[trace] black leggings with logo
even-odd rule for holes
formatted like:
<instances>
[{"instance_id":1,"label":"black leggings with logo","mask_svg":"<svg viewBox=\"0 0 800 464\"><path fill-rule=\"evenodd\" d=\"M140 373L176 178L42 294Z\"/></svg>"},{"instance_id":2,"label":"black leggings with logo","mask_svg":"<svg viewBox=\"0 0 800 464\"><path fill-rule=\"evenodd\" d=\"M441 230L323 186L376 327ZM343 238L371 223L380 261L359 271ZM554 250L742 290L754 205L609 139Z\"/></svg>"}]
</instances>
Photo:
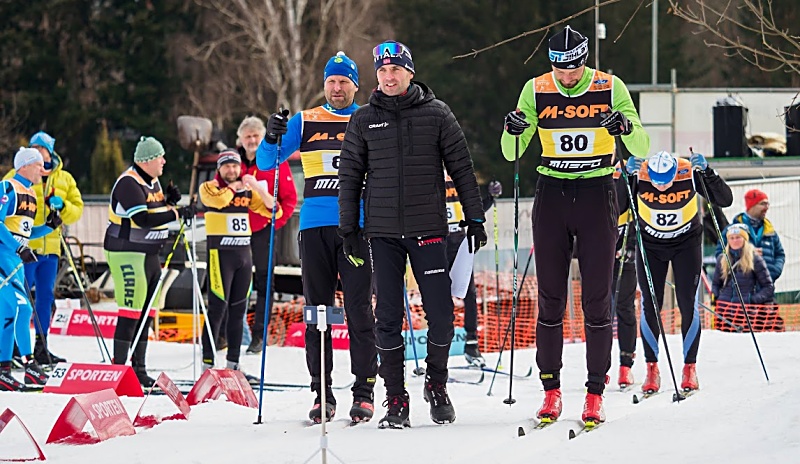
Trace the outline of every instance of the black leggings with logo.
<instances>
[{"instance_id":1,"label":"black leggings with logo","mask_svg":"<svg viewBox=\"0 0 800 464\"><path fill-rule=\"evenodd\" d=\"M610 356L613 337L610 312L613 265L617 238L618 209L615 188L610 176L586 179L569 180L540 175L537 184L532 216L533 237L538 283L538 301L539 315L536 329L537 363L545 390L560 388L560 372L562 365L563 337L563 319L568 296L568 278L574 244L581 275L581 306L584 316L588 378L586 385L590 393L602 394L606 375L610 367Z\"/></svg>"}]
</instances>

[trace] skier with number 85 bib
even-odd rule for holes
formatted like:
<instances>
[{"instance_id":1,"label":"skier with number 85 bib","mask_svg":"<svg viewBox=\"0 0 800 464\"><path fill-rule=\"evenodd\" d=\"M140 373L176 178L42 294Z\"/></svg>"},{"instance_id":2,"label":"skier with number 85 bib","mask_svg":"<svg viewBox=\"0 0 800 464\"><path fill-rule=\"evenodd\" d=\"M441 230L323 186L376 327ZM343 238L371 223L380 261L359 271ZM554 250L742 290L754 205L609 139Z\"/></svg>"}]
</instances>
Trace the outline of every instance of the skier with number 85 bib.
<instances>
[{"instance_id":1,"label":"skier with number 85 bib","mask_svg":"<svg viewBox=\"0 0 800 464\"><path fill-rule=\"evenodd\" d=\"M618 209L615 188L612 178L615 137L619 136L630 152L639 157L645 157L649 150L649 136L643 129L627 88L619 78L585 66L588 53L588 39L568 26L549 39L549 55L552 71L529 80L523 87L516 109L506 116L501 142L504 157L512 162L523 153L538 129L542 147L542 164L536 169L539 173L532 216L538 286L539 316L536 329L537 351L536 359L545 392L544 403L536 415L542 421L555 421L561 414L560 370L562 366L563 320L567 298L567 280L574 245L576 249L582 279L582 308L584 313L587 357L587 393L582 418L586 422L598 423L606 420L601 403L611 359L612 331L610 311L612 274L617 236Z\"/></svg>"}]
</instances>

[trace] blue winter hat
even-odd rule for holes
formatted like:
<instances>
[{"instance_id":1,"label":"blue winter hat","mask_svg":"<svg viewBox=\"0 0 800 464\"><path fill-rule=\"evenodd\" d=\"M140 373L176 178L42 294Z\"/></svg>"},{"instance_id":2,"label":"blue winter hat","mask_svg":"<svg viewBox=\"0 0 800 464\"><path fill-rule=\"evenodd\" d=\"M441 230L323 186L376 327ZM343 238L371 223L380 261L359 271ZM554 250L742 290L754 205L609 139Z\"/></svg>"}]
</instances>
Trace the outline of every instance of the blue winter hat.
<instances>
[{"instance_id":1,"label":"blue winter hat","mask_svg":"<svg viewBox=\"0 0 800 464\"><path fill-rule=\"evenodd\" d=\"M394 64L403 67L412 73L415 73L413 61L410 49L401 43L394 41L386 41L377 45L373 50L374 65L376 71L382 66L389 64Z\"/></svg>"},{"instance_id":2,"label":"blue winter hat","mask_svg":"<svg viewBox=\"0 0 800 464\"><path fill-rule=\"evenodd\" d=\"M359 76L357 66L353 60L346 56L346 55L343 51L336 52L338 53L329 59L324 69L324 80L333 75L343 76L349 78L358 88L359 84Z\"/></svg>"},{"instance_id":3,"label":"blue winter hat","mask_svg":"<svg viewBox=\"0 0 800 464\"><path fill-rule=\"evenodd\" d=\"M30 140L29 147L40 146L48 150L51 155L54 153L54 149L55 139L51 136L45 132L41 131L33 135Z\"/></svg>"}]
</instances>

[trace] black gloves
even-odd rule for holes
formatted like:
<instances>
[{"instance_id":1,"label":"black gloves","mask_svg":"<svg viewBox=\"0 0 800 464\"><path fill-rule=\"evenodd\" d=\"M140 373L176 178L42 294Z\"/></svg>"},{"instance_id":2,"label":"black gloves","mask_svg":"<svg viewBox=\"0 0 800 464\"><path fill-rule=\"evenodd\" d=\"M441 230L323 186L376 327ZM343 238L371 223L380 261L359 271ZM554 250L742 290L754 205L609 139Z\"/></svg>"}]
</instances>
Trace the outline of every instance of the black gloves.
<instances>
[{"instance_id":1,"label":"black gloves","mask_svg":"<svg viewBox=\"0 0 800 464\"><path fill-rule=\"evenodd\" d=\"M20 257L24 263L28 264L29 263L37 262L36 256L30 248L26 246L22 245L17 248L16 252Z\"/></svg>"},{"instance_id":2,"label":"black gloves","mask_svg":"<svg viewBox=\"0 0 800 464\"><path fill-rule=\"evenodd\" d=\"M484 225L479 221L468 219L470 220L462 220L459 224L460 227L467 227L466 238L468 242L468 248L470 253L477 253L479 249L487 244L488 237L485 231ZM474 244L474 251L473 248L473 242Z\"/></svg>"},{"instance_id":3,"label":"black gloves","mask_svg":"<svg viewBox=\"0 0 800 464\"><path fill-rule=\"evenodd\" d=\"M180 201L182 196L178 188L174 185L171 179L165 190L165 195L166 203L171 206L175 206Z\"/></svg>"},{"instance_id":4,"label":"black gloves","mask_svg":"<svg viewBox=\"0 0 800 464\"><path fill-rule=\"evenodd\" d=\"M502 193L502 185L499 181L495 180L488 184L487 190L490 195L495 198L500 196Z\"/></svg>"},{"instance_id":5,"label":"black gloves","mask_svg":"<svg viewBox=\"0 0 800 464\"><path fill-rule=\"evenodd\" d=\"M505 129L511 136L520 136L524 131L530 127L530 124L525 120L526 116L523 112L517 109L517 110L508 113L505 118Z\"/></svg>"},{"instance_id":6,"label":"black gloves","mask_svg":"<svg viewBox=\"0 0 800 464\"><path fill-rule=\"evenodd\" d=\"M359 229L356 230L348 234L343 237L343 252L348 260L353 266L358 267L364 264L364 259L360 257L361 241Z\"/></svg>"},{"instance_id":7,"label":"black gloves","mask_svg":"<svg viewBox=\"0 0 800 464\"><path fill-rule=\"evenodd\" d=\"M58 229L62 225L63 221L60 217L60 215L57 210L51 209L50 213L46 217L45 225L53 229L53 230Z\"/></svg>"},{"instance_id":8,"label":"black gloves","mask_svg":"<svg viewBox=\"0 0 800 464\"><path fill-rule=\"evenodd\" d=\"M180 218L188 223L196 216L197 210L195 204L191 204L187 206L182 206L177 208L177 211Z\"/></svg>"},{"instance_id":9,"label":"black gloves","mask_svg":"<svg viewBox=\"0 0 800 464\"><path fill-rule=\"evenodd\" d=\"M602 118L600 124L600 125L606 129L611 136L627 135L631 133L633 128L632 125L625 115L616 110L610 113L606 112L600 114Z\"/></svg>"},{"instance_id":10,"label":"black gloves","mask_svg":"<svg viewBox=\"0 0 800 464\"><path fill-rule=\"evenodd\" d=\"M286 134L289 111L287 110L283 110L279 113L273 113L269 118L266 125L267 132L265 138L268 143L276 144L279 136Z\"/></svg>"}]
</instances>

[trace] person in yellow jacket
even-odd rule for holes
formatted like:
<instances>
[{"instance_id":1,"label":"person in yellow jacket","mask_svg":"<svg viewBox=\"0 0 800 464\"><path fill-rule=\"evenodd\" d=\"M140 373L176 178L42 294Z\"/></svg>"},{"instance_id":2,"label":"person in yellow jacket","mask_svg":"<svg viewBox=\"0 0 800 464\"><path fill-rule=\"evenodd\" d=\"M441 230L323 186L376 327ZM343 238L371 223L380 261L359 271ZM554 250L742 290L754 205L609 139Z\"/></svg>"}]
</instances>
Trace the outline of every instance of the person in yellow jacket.
<instances>
[{"instance_id":1,"label":"person in yellow jacket","mask_svg":"<svg viewBox=\"0 0 800 464\"><path fill-rule=\"evenodd\" d=\"M34 355L36 362L42 365L66 361L48 350L47 337L50 324L52 307L54 300L54 289L61 249L61 229L57 228L43 238L31 239L30 246L38 260L24 265L25 277L27 284L31 290L35 290L35 311L41 324L35 323L36 336ZM33 226L45 224L45 219L52 210L58 210L64 225L71 225L79 220L83 212L83 201L75 180L71 174L65 170L61 159L54 149L55 139L47 133L39 131L31 137L29 146L38 150L42 155L44 162L44 171L42 182L33 186L37 200L37 211ZM11 170L3 179L9 179L16 174L16 170Z\"/></svg>"}]
</instances>

